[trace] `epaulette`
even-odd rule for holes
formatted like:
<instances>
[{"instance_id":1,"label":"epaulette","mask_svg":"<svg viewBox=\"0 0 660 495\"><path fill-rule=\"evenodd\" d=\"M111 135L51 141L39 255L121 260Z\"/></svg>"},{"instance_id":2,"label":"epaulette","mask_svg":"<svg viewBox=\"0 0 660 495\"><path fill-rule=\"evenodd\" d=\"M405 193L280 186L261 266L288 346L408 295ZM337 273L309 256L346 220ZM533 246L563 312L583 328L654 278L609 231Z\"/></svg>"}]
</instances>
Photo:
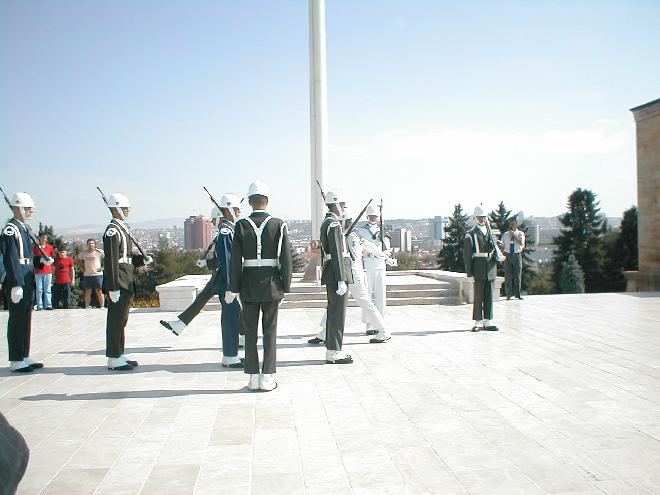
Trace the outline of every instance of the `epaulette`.
<instances>
[{"instance_id":1,"label":"epaulette","mask_svg":"<svg viewBox=\"0 0 660 495\"><path fill-rule=\"evenodd\" d=\"M3 235L10 236L18 236L19 232L17 228L12 224L7 224L3 230Z\"/></svg>"},{"instance_id":2,"label":"epaulette","mask_svg":"<svg viewBox=\"0 0 660 495\"><path fill-rule=\"evenodd\" d=\"M230 234L232 232L230 228L226 227L222 227L219 232L220 234L225 235Z\"/></svg>"},{"instance_id":3,"label":"epaulette","mask_svg":"<svg viewBox=\"0 0 660 495\"><path fill-rule=\"evenodd\" d=\"M337 227L341 225L340 224L339 222L335 220L336 221L331 222L331 225L330 223L329 228Z\"/></svg>"},{"instance_id":4,"label":"epaulette","mask_svg":"<svg viewBox=\"0 0 660 495\"><path fill-rule=\"evenodd\" d=\"M113 227L111 227L106 230L105 235L109 236L110 237L117 235L118 235L119 232L117 228Z\"/></svg>"}]
</instances>

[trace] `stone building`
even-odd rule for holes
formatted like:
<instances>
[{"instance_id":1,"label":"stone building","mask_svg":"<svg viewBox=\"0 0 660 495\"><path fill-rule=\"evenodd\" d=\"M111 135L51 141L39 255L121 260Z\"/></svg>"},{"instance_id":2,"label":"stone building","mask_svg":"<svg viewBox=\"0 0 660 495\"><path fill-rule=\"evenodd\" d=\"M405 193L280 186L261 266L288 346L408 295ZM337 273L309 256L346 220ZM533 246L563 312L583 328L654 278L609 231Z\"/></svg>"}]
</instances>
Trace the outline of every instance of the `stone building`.
<instances>
[{"instance_id":1,"label":"stone building","mask_svg":"<svg viewBox=\"0 0 660 495\"><path fill-rule=\"evenodd\" d=\"M628 291L651 291L660 290L660 210L659 206L660 190L660 98L650 102L631 109L635 118L637 131L637 171L638 195L639 261L639 271L625 272Z\"/></svg>"}]
</instances>

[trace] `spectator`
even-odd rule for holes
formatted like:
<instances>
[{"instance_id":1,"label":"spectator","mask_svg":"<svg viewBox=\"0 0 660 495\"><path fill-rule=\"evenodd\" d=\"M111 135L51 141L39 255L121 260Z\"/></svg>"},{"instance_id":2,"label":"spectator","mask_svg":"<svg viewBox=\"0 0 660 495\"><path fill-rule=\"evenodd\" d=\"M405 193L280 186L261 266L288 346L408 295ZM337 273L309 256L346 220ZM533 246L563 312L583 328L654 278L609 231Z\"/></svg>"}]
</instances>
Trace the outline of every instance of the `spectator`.
<instances>
[{"instance_id":1,"label":"spectator","mask_svg":"<svg viewBox=\"0 0 660 495\"><path fill-rule=\"evenodd\" d=\"M506 258L504 266L505 278L505 294L508 301L513 296L522 301L521 288L522 264L522 255L525 245L525 233L518 229L518 225L516 219L509 219L509 230L502 235L501 241L504 247Z\"/></svg>"},{"instance_id":2,"label":"spectator","mask_svg":"<svg viewBox=\"0 0 660 495\"><path fill-rule=\"evenodd\" d=\"M94 290L99 303L100 308L104 308L104 296L102 291L103 279L103 273L102 262L104 258L104 252L96 247L96 243L94 239L87 239L87 249L80 253L78 258L82 265L83 270L84 308L90 308L92 290Z\"/></svg>"},{"instance_id":3,"label":"spectator","mask_svg":"<svg viewBox=\"0 0 660 495\"><path fill-rule=\"evenodd\" d=\"M75 282L75 271L73 259L69 256L65 248L58 249L58 256L54 263L55 281L54 285L53 304L53 308L60 308L60 302L63 309L68 309L71 303L71 290L72 286Z\"/></svg>"},{"instance_id":4,"label":"spectator","mask_svg":"<svg viewBox=\"0 0 660 495\"><path fill-rule=\"evenodd\" d=\"M33 246L33 255L35 259L36 298L37 307L37 311L44 310L52 310L51 288L52 282L52 264L54 260L54 247L47 242L47 233L39 233L39 246ZM48 258L44 257L44 252Z\"/></svg>"}]
</instances>

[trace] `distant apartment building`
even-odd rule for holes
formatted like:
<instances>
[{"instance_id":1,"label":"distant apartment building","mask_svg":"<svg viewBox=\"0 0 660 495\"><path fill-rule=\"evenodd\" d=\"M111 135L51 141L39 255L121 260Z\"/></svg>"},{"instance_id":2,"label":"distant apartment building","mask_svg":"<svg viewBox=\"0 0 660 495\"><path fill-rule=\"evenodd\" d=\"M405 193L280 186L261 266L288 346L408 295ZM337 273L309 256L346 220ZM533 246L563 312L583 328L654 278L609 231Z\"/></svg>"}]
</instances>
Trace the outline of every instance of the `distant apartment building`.
<instances>
[{"instance_id":1,"label":"distant apartment building","mask_svg":"<svg viewBox=\"0 0 660 495\"><path fill-rule=\"evenodd\" d=\"M412 252L412 233L410 229L404 228L400 228L398 229L393 229L391 233L391 246L395 251L404 252Z\"/></svg>"},{"instance_id":2,"label":"distant apartment building","mask_svg":"<svg viewBox=\"0 0 660 495\"><path fill-rule=\"evenodd\" d=\"M184 250L198 250L205 249L211 242L213 238L213 226L211 219L200 215L201 216L191 216L184 221Z\"/></svg>"},{"instance_id":3,"label":"distant apartment building","mask_svg":"<svg viewBox=\"0 0 660 495\"><path fill-rule=\"evenodd\" d=\"M445 236L445 228L449 225L449 220L447 217L439 216L435 216L430 223L430 234L432 246L435 247L441 246Z\"/></svg>"}]
</instances>

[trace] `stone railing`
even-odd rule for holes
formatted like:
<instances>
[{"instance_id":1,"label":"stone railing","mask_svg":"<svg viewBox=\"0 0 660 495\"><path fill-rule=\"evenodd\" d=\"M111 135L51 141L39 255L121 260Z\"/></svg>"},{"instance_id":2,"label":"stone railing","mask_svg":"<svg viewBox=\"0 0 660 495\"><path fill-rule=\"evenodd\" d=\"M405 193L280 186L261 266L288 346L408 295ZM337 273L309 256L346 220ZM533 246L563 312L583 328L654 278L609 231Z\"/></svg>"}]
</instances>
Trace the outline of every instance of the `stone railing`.
<instances>
[{"instance_id":1,"label":"stone railing","mask_svg":"<svg viewBox=\"0 0 660 495\"><path fill-rule=\"evenodd\" d=\"M170 282L157 286L155 290L159 293L160 311L181 311L188 307L210 279L211 275L186 275Z\"/></svg>"}]
</instances>

